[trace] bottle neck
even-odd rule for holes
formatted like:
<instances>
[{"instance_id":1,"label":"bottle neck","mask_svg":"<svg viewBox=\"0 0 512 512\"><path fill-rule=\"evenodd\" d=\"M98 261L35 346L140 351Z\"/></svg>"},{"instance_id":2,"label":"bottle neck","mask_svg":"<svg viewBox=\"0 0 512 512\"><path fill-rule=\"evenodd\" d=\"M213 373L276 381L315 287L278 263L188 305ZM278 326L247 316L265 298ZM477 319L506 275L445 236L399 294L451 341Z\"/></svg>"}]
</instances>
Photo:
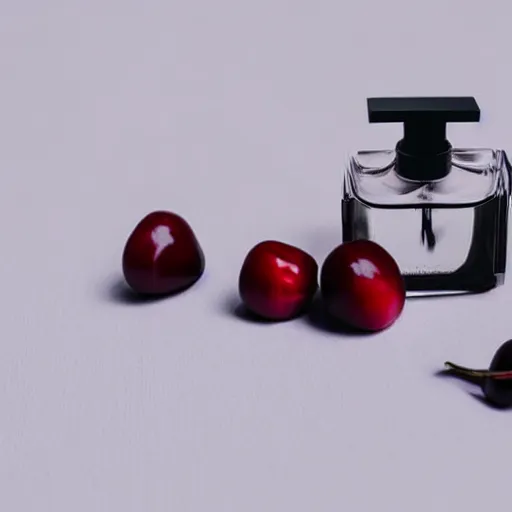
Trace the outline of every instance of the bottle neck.
<instances>
[{"instance_id":1,"label":"bottle neck","mask_svg":"<svg viewBox=\"0 0 512 512\"><path fill-rule=\"evenodd\" d=\"M396 147L397 158L396 163L396 171L398 175L406 179L416 181L434 181L444 178L451 171L452 146L446 138L446 124L441 122L423 122L419 123L404 123L404 138L399 141Z\"/></svg>"}]
</instances>

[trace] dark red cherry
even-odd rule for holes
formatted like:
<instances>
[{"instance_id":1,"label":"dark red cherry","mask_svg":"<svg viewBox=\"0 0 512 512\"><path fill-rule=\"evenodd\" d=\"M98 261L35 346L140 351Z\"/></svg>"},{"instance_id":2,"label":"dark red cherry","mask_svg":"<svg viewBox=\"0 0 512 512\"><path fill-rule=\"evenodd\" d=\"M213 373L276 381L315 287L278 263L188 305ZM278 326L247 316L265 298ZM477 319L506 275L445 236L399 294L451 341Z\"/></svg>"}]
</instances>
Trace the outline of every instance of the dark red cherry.
<instances>
[{"instance_id":1,"label":"dark red cherry","mask_svg":"<svg viewBox=\"0 0 512 512\"><path fill-rule=\"evenodd\" d=\"M480 382L481 387L485 397L489 402L498 407L505 408L512 406L512 340L508 340L499 347L492 360L488 370L477 370L463 367L447 361L445 365L450 371L459 376L473 378Z\"/></svg>"},{"instance_id":2,"label":"dark red cherry","mask_svg":"<svg viewBox=\"0 0 512 512\"><path fill-rule=\"evenodd\" d=\"M205 267L205 261L204 254L196 237L190 225L179 215L165 211L156 211L149 214L140 221L127 240L122 257L122 264L124 276L129 286L138 294L159 295L171 294L184 290L196 282L203 274Z\"/></svg>"},{"instance_id":3,"label":"dark red cherry","mask_svg":"<svg viewBox=\"0 0 512 512\"><path fill-rule=\"evenodd\" d=\"M239 294L246 308L253 313L262 318L270 320L287 320L297 316L303 312L311 302L317 290L318 265L313 257L299 248L277 241L263 241L251 249L244 260L239 277Z\"/></svg>"},{"instance_id":4,"label":"dark red cherry","mask_svg":"<svg viewBox=\"0 0 512 512\"><path fill-rule=\"evenodd\" d=\"M405 301L405 285L396 261L383 247L371 241L358 240L339 245L326 258L321 268L320 279L321 294L327 310L332 316L350 327L365 331L378 331L389 327L401 314Z\"/></svg>"}]
</instances>

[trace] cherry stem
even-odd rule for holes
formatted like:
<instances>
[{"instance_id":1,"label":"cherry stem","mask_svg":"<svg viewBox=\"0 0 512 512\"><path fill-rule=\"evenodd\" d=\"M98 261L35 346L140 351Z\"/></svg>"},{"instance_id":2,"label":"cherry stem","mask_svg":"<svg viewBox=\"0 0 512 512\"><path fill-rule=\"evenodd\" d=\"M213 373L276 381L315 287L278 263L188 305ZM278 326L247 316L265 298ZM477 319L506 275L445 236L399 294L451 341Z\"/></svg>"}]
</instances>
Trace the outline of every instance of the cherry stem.
<instances>
[{"instance_id":1,"label":"cherry stem","mask_svg":"<svg viewBox=\"0 0 512 512\"><path fill-rule=\"evenodd\" d=\"M507 379L512 379L512 370L502 371L478 370L468 368L460 366L450 362L445 362L445 366L452 371L458 374L465 375L469 377L482 378Z\"/></svg>"}]
</instances>

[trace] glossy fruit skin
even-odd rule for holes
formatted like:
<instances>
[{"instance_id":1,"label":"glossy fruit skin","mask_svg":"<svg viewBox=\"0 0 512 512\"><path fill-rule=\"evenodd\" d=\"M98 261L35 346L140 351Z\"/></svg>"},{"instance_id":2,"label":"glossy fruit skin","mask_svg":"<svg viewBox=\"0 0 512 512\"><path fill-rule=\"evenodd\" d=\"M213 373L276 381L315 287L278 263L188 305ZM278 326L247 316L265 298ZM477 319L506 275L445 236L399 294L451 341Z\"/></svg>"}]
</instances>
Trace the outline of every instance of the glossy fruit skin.
<instances>
[{"instance_id":1,"label":"glossy fruit skin","mask_svg":"<svg viewBox=\"0 0 512 512\"><path fill-rule=\"evenodd\" d=\"M325 259L320 272L320 289L327 311L335 318L353 328L365 331L378 331L388 328L400 315L404 307L406 290L398 265L392 256L382 247L374 242L365 240L357 240L339 245Z\"/></svg>"},{"instance_id":2,"label":"glossy fruit skin","mask_svg":"<svg viewBox=\"0 0 512 512\"><path fill-rule=\"evenodd\" d=\"M281 321L293 318L304 312L311 302L318 288L318 265L314 258L302 249L278 241L268 240L259 243L248 252L242 265L239 277L239 295L246 308L255 315L268 320Z\"/></svg>"},{"instance_id":3,"label":"glossy fruit skin","mask_svg":"<svg viewBox=\"0 0 512 512\"><path fill-rule=\"evenodd\" d=\"M482 389L484 394L488 401L499 407L508 407L512 406L512 379L499 379L487 377L483 380ZM508 340L500 346L493 358L490 365L489 370L493 372L498 371L508 371L512 370L512 340Z\"/></svg>"},{"instance_id":4,"label":"glossy fruit skin","mask_svg":"<svg viewBox=\"0 0 512 512\"><path fill-rule=\"evenodd\" d=\"M203 251L190 225L180 216L174 213L166 211L155 211L145 216L137 225L126 242L122 258L123 274L128 285L138 294L151 295L164 295L177 293L193 285L204 274L205 264L205 259Z\"/></svg>"}]
</instances>

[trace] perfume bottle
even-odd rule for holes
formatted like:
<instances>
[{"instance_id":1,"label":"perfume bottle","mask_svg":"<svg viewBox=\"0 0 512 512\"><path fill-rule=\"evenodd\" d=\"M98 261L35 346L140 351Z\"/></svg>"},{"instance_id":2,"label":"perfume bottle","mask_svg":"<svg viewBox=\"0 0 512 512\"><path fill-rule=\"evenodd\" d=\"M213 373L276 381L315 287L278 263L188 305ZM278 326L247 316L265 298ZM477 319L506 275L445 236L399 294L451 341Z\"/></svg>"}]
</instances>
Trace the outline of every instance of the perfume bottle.
<instances>
[{"instance_id":1,"label":"perfume bottle","mask_svg":"<svg viewBox=\"0 0 512 512\"><path fill-rule=\"evenodd\" d=\"M342 236L344 242L367 238L379 243L396 259L405 281L408 296L439 295L484 292L502 284L505 279L511 167L505 151L497 149L454 149L446 137L446 123L451 122L478 122L481 112L473 97L424 97L420 98L371 98L367 100L369 123L404 123L404 135L394 149L360 151L350 157L345 173L342 200Z\"/></svg>"}]
</instances>

